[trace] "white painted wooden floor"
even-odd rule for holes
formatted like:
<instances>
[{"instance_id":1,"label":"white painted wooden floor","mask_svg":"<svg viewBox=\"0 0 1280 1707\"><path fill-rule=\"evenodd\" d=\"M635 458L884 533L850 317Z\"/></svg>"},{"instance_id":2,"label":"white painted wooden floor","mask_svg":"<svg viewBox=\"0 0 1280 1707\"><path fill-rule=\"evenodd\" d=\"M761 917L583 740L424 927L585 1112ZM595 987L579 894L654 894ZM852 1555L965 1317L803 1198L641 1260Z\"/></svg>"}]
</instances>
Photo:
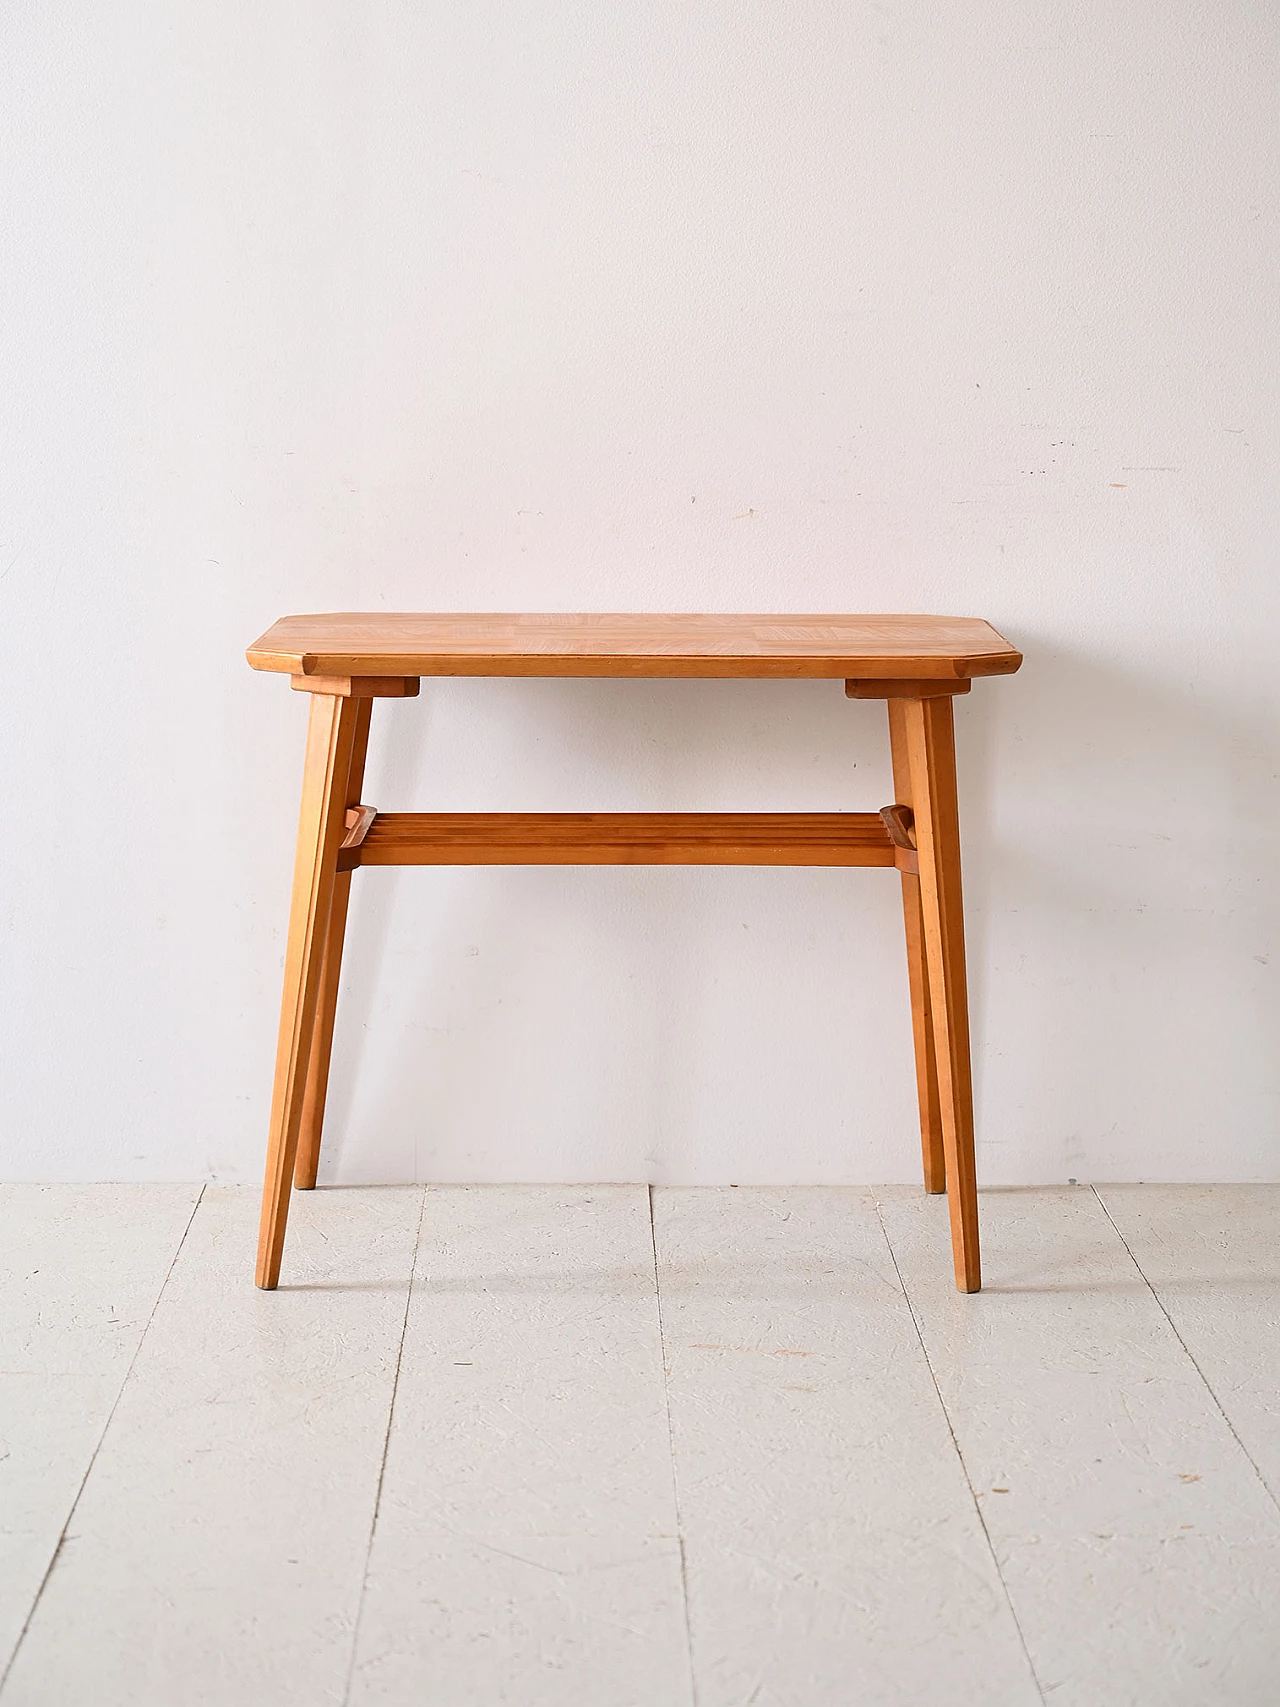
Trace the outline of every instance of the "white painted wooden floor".
<instances>
[{"instance_id":1,"label":"white painted wooden floor","mask_svg":"<svg viewBox=\"0 0 1280 1707\"><path fill-rule=\"evenodd\" d=\"M984 1192L985 1292L966 1299L952 1291L945 1204L908 1188L647 1190L641 1187L331 1189L295 1196L282 1290L265 1296L250 1284L257 1193L227 1187L1 1186L0 1207L0 1707L316 1707L880 1707L1276 1707L1280 1682L1280 1187L1108 1187Z\"/></svg>"}]
</instances>

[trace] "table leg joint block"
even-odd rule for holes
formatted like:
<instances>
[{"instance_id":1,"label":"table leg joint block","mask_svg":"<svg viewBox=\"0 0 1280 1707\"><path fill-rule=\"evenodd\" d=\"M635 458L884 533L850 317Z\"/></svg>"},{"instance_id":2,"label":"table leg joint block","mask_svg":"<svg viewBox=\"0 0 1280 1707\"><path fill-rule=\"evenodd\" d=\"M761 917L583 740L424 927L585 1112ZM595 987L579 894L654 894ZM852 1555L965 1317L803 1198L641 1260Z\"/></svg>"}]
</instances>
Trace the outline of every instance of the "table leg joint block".
<instances>
[{"instance_id":1,"label":"table leg joint block","mask_svg":"<svg viewBox=\"0 0 1280 1707\"><path fill-rule=\"evenodd\" d=\"M914 815L910 807L899 804L893 804L880 809L880 815L895 847L904 850L915 850L917 845L914 830Z\"/></svg>"},{"instance_id":2,"label":"table leg joint block","mask_svg":"<svg viewBox=\"0 0 1280 1707\"><path fill-rule=\"evenodd\" d=\"M293 674L290 679L292 690L308 693L358 699L418 697L420 690L420 678L414 677L324 676L320 675Z\"/></svg>"},{"instance_id":3,"label":"table leg joint block","mask_svg":"<svg viewBox=\"0 0 1280 1707\"><path fill-rule=\"evenodd\" d=\"M355 805L347 808L344 821L346 833L340 845L340 850L349 850L357 848L363 843L377 815L376 808L366 805Z\"/></svg>"},{"instance_id":4,"label":"table leg joint block","mask_svg":"<svg viewBox=\"0 0 1280 1707\"><path fill-rule=\"evenodd\" d=\"M971 691L972 682L966 678L913 679L900 680L882 679L848 679L845 683L845 696L856 699L874 699L895 700L951 697Z\"/></svg>"}]
</instances>

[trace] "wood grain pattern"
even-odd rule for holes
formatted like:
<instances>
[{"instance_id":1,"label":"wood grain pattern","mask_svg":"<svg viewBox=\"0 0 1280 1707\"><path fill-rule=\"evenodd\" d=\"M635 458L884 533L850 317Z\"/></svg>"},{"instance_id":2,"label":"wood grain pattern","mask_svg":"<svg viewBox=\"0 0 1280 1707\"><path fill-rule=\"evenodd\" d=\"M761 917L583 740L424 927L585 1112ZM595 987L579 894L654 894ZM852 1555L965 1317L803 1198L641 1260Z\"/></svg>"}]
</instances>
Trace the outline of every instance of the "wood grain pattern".
<instances>
[{"instance_id":1,"label":"wood grain pattern","mask_svg":"<svg viewBox=\"0 0 1280 1707\"><path fill-rule=\"evenodd\" d=\"M661 813L536 814L496 813L440 814L378 813L359 848L343 851L339 859L361 865L619 864L676 865L895 866L895 848L878 813L795 814Z\"/></svg>"},{"instance_id":2,"label":"wood grain pattern","mask_svg":"<svg viewBox=\"0 0 1280 1707\"><path fill-rule=\"evenodd\" d=\"M267 1291L277 1286L302 1112L303 1097L318 1002L323 944L331 907L339 846L345 832L346 786L350 771L359 701L317 694L311 704L271 1115L255 1283Z\"/></svg>"},{"instance_id":3,"label":"wood grain pattern","mask_svg":"<svg viewBox=\"0 0 1280 1707\"><path fill-rule=\"evenodd\" d=\"M977 618L905 615L512 614L465 613L334 613L285 616L247 650L248 662L257 669L292 674L303 687L306 678L445 675L763 678L862 678L878 682L902 679L951 680L1012 673L1020 666L1022 656L987 623Z\"/></svg>"},{"instance_id":4,"label":"wood grain pattern","mask_svg":"<svg viewBox=\"0 0 1280 1707\"><path fill-rule=\"evenodd\" d=\"M325 929L320 984L307 1070L294 1173L294 1188L306 1190L315 1188L328 1084L339 983L351 884L350 870L337 870ZM372 699L355 700L354 731L345 795L343 849L361 827L346 824L354 810L372 811L358 808L366 761L372 705Z\"/></svg>"},{"instance_id":5,"label":"wood grain pattern","mask_svg":"<svg viewBox=\"0 0 1280 1707\"><path fill-rule=\"evenodd\" d=\"M945 697L900 702L903 724L918 852L921 906L929 980L934 1053L937 1072L956 1285L963 1292L978 1292L981 1283L970 1056L952 703Z\"/></svg>"},{"instance_id":6,"label":"wood grain pattern","mask_svg":"<svg viewBox=\"0 0 1280 1707\"><path fill-rule=\"evenodd\" d=\"M917 848L917 872L902 871L901 880L925 1191L936 1195L946 1190L946 1168L934 1038L933 1015L926 955ZM889 700L887 704L896 803L910 810L912 787L903 701ZM902 824L903 833L912 844L916 838L913 813L911 825Z\"/></svg>"}]
</instances>

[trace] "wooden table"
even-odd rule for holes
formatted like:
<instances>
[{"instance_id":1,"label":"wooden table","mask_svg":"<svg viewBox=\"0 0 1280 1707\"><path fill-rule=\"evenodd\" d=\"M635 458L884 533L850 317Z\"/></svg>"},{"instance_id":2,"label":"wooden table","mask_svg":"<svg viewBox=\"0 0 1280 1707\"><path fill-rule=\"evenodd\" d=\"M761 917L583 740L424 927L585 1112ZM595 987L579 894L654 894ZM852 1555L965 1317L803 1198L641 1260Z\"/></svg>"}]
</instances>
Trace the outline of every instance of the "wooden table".
<instances>
[{"instance_id":1,"label":"wooden table","mask_svg":"<svg viewBox=\"0 0 1280 1707\"><path fill-rule=\"evenodd\" d=\"M292 688L312 694L256 1277L266 1290L278 1284L290 1189L315 1185L352 870L367 865L544 864L695 864L880 866L901 873L926 1191L948 1193L956 1284L964 1292L980 1289L980 1267L952 701L978 677L1016 672L1022 656L981 619L919 616L412 614L291 615L276 623L246 654L253 668L290 675ZM886 700L896 801L877 813L627 814L383 813L360 802L372 701L417 696L421 676L841 679L849 697Z\"/></svg>"}]
</instances>

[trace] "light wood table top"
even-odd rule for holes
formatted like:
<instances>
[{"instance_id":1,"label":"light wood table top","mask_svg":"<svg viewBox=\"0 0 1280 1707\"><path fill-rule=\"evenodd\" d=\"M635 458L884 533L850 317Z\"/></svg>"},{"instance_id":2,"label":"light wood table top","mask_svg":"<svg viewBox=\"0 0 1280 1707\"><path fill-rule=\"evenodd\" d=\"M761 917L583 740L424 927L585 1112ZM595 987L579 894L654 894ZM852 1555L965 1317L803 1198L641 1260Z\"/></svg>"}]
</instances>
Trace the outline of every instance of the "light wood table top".
<instances>
[{"instance_id":1,"label":"light wood table top","mask_svg":"<svg viewBox=\"0 0 1280 1707\"><path fill-rule=\"evenodd\" d=\"M1022 662L1021 654L987 623L977 618L916 615L829 615L335 613L287 616L274 624L246 653L253 668L307 677L450 676L725 678L849 678L949 680L1013 673Z\"/></svg>"}]
</instances>

